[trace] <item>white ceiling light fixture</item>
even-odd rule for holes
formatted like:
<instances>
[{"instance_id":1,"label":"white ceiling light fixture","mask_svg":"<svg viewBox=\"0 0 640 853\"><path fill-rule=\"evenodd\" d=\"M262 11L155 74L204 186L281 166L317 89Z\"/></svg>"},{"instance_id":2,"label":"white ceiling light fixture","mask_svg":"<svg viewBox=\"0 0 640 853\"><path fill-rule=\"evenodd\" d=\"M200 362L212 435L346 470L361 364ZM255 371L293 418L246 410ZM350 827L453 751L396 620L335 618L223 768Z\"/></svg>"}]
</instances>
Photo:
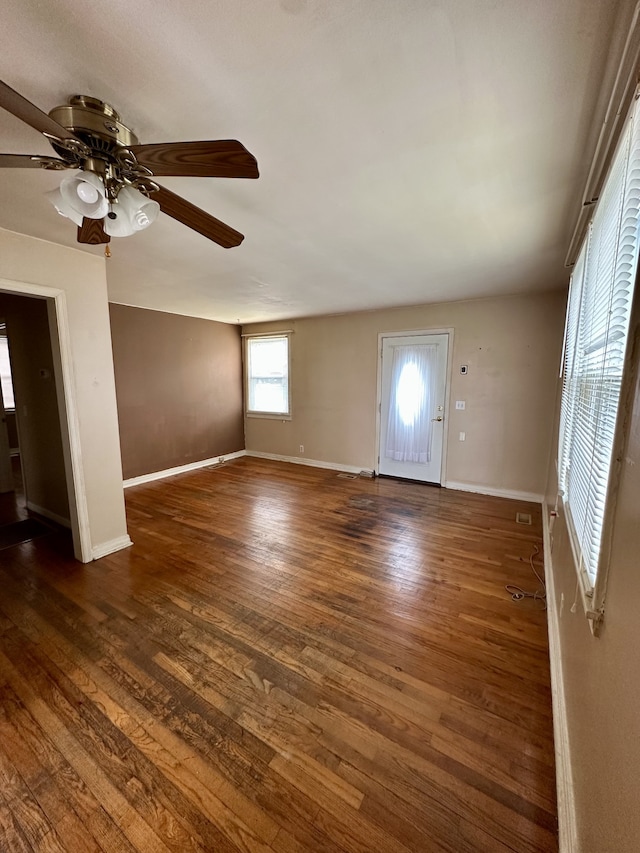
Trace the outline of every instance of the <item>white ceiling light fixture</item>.
<instances>
[{"instance_id":1,"label":"white ceiling light fixture","mask_svg":"<svg viewBox=\"0 0 640 853\"><path fill-rule=\"evenodd\" d=\"M64 200L59 187L45 194L48 199L60 215L73 221L78 226L82 225L83 216L71 208Z\"/></svg>"},{"instance_id":2,"label":"white ceiling light fixture","mask_svg":"<svg viewBox=\"0 0 640 853\"><path fill-rule=\"evenodd\" d=\"M155 221L160 210L160 205L143 194L132 186L126 185L119 190L116 201L111 207L104 221L104 230L110 237L127 237L147 228Z\"/></svg>"},{"instance_id":3,"label":"white ceiling light fixture","mask_svg":"<svg viewBox=\"0 0 640 853\"><path fill-rule=\"evenodd\" d=\"M109 209L109 205L106 195L104 183L99 175L89 171L79 171L65 177L61 182L59 190L66 209L74 212L82 217L93 219L101 219L105 217Z\"/></svg>"},{"instance_id":4,"label":"white ceiling light fixture","mask_svg":"<svg viewBox=\"0 0 640 853\"><path fill-rule=\"evenodd\" d=\"M87 170L80 170L64 177L58 189L48 192L46 196L59 214L69 219L81 228L84 219L103 220L102 225L105 233L110 237L127 237L147 228L155 221L160 210L160 205L129 184L111 177L105 179L100 174Z\"/></svg>"}]
</instances>

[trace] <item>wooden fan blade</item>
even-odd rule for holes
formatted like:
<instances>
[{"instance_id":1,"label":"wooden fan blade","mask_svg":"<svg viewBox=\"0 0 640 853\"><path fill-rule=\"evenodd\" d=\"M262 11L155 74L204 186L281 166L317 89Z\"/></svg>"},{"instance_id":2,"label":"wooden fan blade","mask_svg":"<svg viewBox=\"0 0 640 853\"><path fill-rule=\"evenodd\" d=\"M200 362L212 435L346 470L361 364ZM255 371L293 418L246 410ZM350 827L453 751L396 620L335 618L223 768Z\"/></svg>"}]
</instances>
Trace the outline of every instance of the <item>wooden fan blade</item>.
<instances>
[{"instance_id":1,"label":"wooden fan blade","mask_svg":"<svg viewBox=\"0 0 640 853\"><path fill-rule=\"evenodd\" d=\"M130 150L134 153L139 163L152 171L155 176L208 177L241 178L257 178L259 174L256 159L241 143L235 140L205 141L149 144L131 146Z\"/></svg>"},{"instance_id":2,"label":"wooden fan blade","mask_svg":"<svg viewBox=\"0 0 640 853\"><path fill-rule=\"evenodd\" d=\"M105 233L102 220L84 217L82 225L78 227L77 241L84 244L95 245L109 243L111 238Z\"/></svg>"},{"instance_id":3,"label":"wooden fan blade","mask_svg":"<svg viewBox=\"0 0 640 853\"><path fill-rule=\"evenodd\" d=\"M159 187L157 191L151 193L150 197L159 203L161 210L168 215L217 243L225 248L230 248L238 245L244 240L244 235L236 231L229 226L177 195L163 187Z\"/></svg>"},{"instance_id":4,"label":"wooden fan blade","mask_svg":"<svg viewBox=\"0 0 640 853\"><path fill-rule=\"evenodd\" d=\"M72 168L74 164L68 163L60 159L51 157L36 155L28 155L0 154L0 168L28 168L61 169Z\"/></svg>"},{"instance_id":5,"label":"wooden fan blade","mask_svg":"<svg viewBox=\"0 0 640 853\"><path fill-rule=\"evenodd\" d=\"M75 135L52 119L45 113L5 83L0 80L0 106L35 129L58 140L70 140L79 141Z\"/></svg>"}]
</instances>

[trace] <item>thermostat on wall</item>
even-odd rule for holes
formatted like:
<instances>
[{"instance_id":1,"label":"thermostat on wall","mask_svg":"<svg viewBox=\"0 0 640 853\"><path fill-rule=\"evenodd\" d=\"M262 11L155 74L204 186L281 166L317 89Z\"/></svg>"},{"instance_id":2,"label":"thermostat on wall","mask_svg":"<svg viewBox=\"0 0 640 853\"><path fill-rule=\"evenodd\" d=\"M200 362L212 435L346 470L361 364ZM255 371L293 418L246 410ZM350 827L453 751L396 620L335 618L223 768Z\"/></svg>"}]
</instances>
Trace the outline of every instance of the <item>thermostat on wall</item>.
<instances>
[{"instance_id":1,"label":"thermostat on wall","mask_svg":"<svg viewBox=\"0 0 640 853\"><path fill-rule=\"evenodd\" d=\"M468 373L468 365L464 364L460 366L460 374L465 375Z\"/></svg>"}]
</instances>

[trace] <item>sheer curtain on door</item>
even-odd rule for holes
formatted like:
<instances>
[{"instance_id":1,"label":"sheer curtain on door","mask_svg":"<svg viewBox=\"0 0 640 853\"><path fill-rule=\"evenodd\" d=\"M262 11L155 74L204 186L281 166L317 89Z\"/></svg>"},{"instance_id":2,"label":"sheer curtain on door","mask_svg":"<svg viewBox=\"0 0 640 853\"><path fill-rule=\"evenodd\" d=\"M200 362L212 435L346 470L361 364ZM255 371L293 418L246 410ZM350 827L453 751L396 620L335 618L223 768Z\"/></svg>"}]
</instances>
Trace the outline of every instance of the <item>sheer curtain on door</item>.
<instances>
[{"instance_id":1,"label":"sheer curtain on door","mask_svg":"<svg viewBox=\"0 0 640 853\"><path fill-rule=\"evenodd\" d=\"M397 461L428 463L431 458L432 426L431 418L436 406L437 360L437 345L394 346L393 352L390 402L386 438L385 457Z\"/></svg>"}]
</instances>

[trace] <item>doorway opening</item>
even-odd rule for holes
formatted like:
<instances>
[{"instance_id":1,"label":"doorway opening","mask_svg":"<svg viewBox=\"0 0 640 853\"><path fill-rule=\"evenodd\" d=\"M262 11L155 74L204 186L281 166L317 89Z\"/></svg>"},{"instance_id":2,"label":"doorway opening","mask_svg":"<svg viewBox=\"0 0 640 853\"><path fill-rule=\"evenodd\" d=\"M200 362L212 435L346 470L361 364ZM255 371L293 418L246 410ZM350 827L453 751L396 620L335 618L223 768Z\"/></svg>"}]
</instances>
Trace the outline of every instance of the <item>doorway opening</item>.
<instances>
[{"instance_id":1,"label":"doorway opening","mask_svg":"<svg viewBox=\"0 0 640 853\"><path fill-rule=\"evenodd\" d=\"M0 294L0 368L1 380L0 413L2 422L0 476L0 548L8 547L55 530L62 534L71 527L67 481L48 309L46 300L14 294ZM63 535L58 540L67 551L71 538Z\"/></svg>"},{"instance_id":2,"label":"doorway opening","mask_svg":"<svg viewBox=\"0 0 640 853\"><path fill-rule=\"evenodd\" d=\"M83 562L90 562L92 555L79 442L65 299L64 291L27 283L2 280L0 284L0 316L5 321L12 374L20 468L16 471L16 457L11 457L11 448L0 445L4 468L8 456L10 464L11 488L18 484L17 496L20 501L20 483L27 514L33 513L71 529L74 556ZM10 501L5 496L4 505Z\"/></svg>"}]
</instances>

